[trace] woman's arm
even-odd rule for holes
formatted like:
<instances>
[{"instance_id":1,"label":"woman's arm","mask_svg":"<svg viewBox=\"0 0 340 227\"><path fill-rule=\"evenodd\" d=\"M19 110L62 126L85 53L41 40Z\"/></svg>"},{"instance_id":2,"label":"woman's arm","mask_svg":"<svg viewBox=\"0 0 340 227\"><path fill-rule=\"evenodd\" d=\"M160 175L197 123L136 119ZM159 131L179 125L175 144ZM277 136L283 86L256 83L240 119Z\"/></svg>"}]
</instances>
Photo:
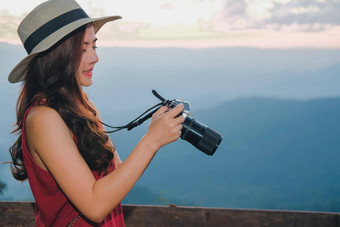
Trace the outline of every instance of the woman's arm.
<instances>
[{"instance_id":1,"label":"woman's arm","mask_svg":"<svg viewBox=\"0 0 340 227\"><path fill-rule=\"evenodd\" d=\"M91 171L77 149L70 131L58 113L51 108L40 106L32 109L27 118L26 125L28 144L33 157L38 157L42 162L44 167L51 173L62 190L81 213L91 220L97 222L101 222L107 215L127 194L135 184L146 168L159 148L178 139L181 133L182 124L184 120L182 116L176 117L183 109L183 105L180 105L169 111L167 107L161 107L152 117L148 132L140 141L127 158L116 170L104 177L96 181Z\"/></svg>"}]
</instances>

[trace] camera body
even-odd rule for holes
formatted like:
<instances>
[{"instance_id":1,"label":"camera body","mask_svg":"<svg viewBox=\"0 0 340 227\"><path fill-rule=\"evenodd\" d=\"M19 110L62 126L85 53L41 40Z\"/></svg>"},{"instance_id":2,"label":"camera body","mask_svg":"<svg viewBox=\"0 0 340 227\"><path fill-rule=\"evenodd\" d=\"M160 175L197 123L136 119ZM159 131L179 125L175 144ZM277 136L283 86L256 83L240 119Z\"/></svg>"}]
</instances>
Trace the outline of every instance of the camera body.
<instances>
[{"instance_id":1,"label":"camera body","mask_svg":"<svg viewBox=\"0 0 340 227\"><path fill-rule=\"evenodd\" d=\"M219 133L207 126L201 123L189 115L191 108L190 103L184 100L180 99L174 99L176 100L169 101L168 105L170 109L174 108L176 106L181 103L184 105L184 110L178 115L182 115L185 117L185 121L184 121L181 135L181 139L185 140L189 142L194 146L203 152L208 155L213 155L224 137Z\"/></svg>"},{"instance_id":2,"label":"camera body","mask_svg":"<svg viewBox=\"0 0 340 227\"><path fill-rule=\"evenodd\" d=\"M182 104L184 105L184 109L183 110L179 115L181 115L183 114L184 118L185 117L190 113L191 107L190 103L184 100L180 99L174 99L176 100L169 101L168 105L170 109L171 109L178 105L178 104Z\"/></svg>"}]
</instances>

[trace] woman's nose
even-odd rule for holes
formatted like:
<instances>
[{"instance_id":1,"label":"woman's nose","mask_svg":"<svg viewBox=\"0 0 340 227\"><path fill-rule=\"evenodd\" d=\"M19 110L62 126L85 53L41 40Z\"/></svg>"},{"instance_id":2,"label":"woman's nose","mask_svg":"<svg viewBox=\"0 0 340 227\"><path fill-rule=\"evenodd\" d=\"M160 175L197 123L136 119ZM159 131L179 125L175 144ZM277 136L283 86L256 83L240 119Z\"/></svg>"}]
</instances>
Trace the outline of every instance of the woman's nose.
<instances>
[{"instance_id":1,"label":"woman's nose","mask_svg":"<svg viewBox=\"0 0 340 227\"><path fill-rule=\"evenodd\" d=\"M93 64L97 63L99 60L99 59L98 55L94 52L93 52L90 57L89 60L90 63Z\"/></svg>"}]
</instances>

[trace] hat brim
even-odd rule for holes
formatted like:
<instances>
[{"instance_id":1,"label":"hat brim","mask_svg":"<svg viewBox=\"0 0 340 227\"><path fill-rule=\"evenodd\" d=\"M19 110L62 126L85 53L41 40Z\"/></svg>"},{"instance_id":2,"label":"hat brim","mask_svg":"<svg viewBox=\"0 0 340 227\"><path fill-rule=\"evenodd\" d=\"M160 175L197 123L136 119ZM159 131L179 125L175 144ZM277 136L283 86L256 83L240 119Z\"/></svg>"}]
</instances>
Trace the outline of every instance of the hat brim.
<instances>
[{"instance_id":1,"label":"hat brim","mask_svg":"<svg viewBox=\"0 0 340 227\"><path fill-rule=\"evenodd\" d=\"M17 64L10 73L7 80L11 83L15 83L20 82L25 80L26 75L28 66L31 60L38 54L49 49L55 44L63 38L78 28L86 24L93 23L94 25L94 30L96 34L104 24L108 22L116 20L122 18L119 16L106 16L108 17L94 18L84 18L71 23L61 28L50 35L40 42L32 51L32 52Z\"/></svg>"}]
</instances>

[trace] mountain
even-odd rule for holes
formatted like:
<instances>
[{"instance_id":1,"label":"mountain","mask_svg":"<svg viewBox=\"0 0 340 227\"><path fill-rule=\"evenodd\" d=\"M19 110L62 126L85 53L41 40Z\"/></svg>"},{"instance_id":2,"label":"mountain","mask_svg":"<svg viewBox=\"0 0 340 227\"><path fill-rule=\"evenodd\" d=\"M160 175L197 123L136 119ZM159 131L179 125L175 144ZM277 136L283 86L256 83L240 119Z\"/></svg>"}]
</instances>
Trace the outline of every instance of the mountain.
<instances>
[{"instance_id":1,"label":"mountain","mask_svg":"<svg viewBox=\"0 0 340 227\"><path fill-rule=\"evenodd\" d=\"M340 98L322 99L307 101L298 101L257 98L250 98L227 102L215 108L192 114L196 119L205 123L223 134L224 138L220 146L214 155L210 157L199 151L185 141L180 141L160 150L144 175L138 184L144 191L147 189L160 197L167 197L167 203L175 203L181 205L195 205L213 207L280 209L297 210L340 211L340 174L339 170L340 166ZM132 191L127 203L138 203L143 195L137 192L135 197ZM121 138L117 135L117 146L125 150L125 144L130 144L134 142L134 135L123 145L119 142ZM162 205L162 200L157 202Z\"/></svg>"}]
</instances>

